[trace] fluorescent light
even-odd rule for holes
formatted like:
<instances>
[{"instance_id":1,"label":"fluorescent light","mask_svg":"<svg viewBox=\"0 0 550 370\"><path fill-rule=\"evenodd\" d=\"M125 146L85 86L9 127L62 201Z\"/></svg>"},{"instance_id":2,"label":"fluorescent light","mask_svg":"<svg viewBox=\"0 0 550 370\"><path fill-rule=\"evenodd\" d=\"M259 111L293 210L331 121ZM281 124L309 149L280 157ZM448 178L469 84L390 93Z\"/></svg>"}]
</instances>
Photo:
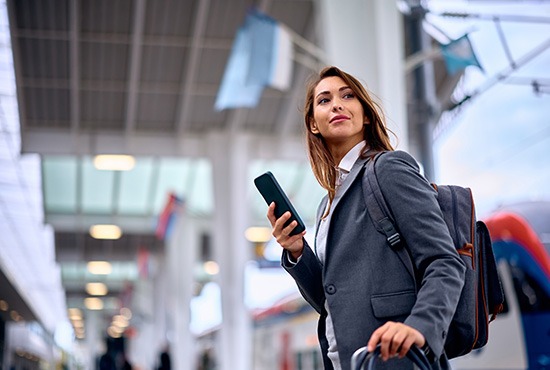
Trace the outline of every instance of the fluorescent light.
<instances>
[{"instance_id":1,"label":"fluorescent light","mask_svg":"<svg viewBox=\"0 0 550 370\"><path fill-rule=\"evenodd\" d=\"M84 303L86 308L90 310L102 310L103 308L103 302L100 298L94 297L89 297L84 299Z\"/></svg>"},{"instance_id":2,"label":"fluorescent light","mask_svg":"<svg viewBox=\"0 0 550 370\"><path fill-rule=\"evenodd\" d=\"M135 159L133 156L125 155L98 155L94 157L93 163L96 169L101 170L123 171L127 171L132 169L135 165Z\"/></svg>"},{"instance_id":3,"label":"fluorescent light","mask_svg":"<svg viewBox=\"0 0 550 370\"><path fill-rule=\"evenodd\" d=\"M109 262L105 261L91 261L87 263L87 268L90 273L100 275L107 275L111 273L112 269L111 265Z\"/></svg>"},{"instance_id":4,"label":"fluorescent light","mask_svg":"<svg viewBox=\"0 0 550 370\"><path fill-rule=\"evenodd\" d=\"M255 243L264 243L268 241L272 236L272 233L271 228L263 227L249 227L245 232L245 236L248 241Z\"/></svg>"},{"instance_id":5,"label":"fluorescent light","mask_svg":"<svg viewBox=\"0 0 550 370\"><path fill-rule=\"evenodd\" d=\"M86 286L86 291L89 295L98 296L103 296L107 294L108 293L108 289L106 285L104 283L100 283L96 282L97 283L87 283Z\"/></svg>"},{"instance_id":6,"label":"fluorescent light","mask_svg":"<svg viewBox=\"0 0 550 370\"><path fill-rule=\"evenodd\" d=\"M92 225L89 230L91 236L96 239L108 239L115 240L120 238L122 234L120 227L113 225Z\"/></svg>"}]
</instances>

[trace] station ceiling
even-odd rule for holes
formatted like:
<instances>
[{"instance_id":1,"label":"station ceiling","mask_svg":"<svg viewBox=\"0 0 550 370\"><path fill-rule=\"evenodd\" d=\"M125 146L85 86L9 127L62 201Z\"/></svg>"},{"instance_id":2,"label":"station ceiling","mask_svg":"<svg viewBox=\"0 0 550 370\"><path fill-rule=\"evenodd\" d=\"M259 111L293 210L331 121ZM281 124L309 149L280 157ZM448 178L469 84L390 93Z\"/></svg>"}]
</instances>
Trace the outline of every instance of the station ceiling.
<instances>
[{"instance_id":1,"label":"station ceiling","mask_svg":"<svg viewBox=\"0 0 550 370\"><path fill-rule=\"evenodd\" d=\"M265 224L265 205L253 189L252 178L268 168L274 172L294 199L302 200L296 205L305 220L311 220L322 192L310 172L303 145L301 111L303 87L316 61L299 48L294 66L292 88L286 92L266 88L257 108L215 111L214 103L237 29L244 21L248 9L257 8L284 24L304 40L314 43L315 4L313 0L24 0L7 0L17 88L23 153L40 153L42 160L42 184L45 220L55 228L56 258L60 264L69 304L72 297L79 299L85 296L84 284L94 278L84 272L87 260L108 259L118 262L120 281L111 282L111 295L120 294L124 288L121 281L136 278L135 263L137 250L144 247L154 253L162 250L162 244L154 235L157 217L172 191L184 200L188 211L193 217L208 219L212 212L212 172L208 157L209 138L212 133L239 132L255 137L250 170L251 214L253 222ZM128 154L137 157L134 169L128 172L100 171L92 166L93 157L99 154ZM115 241L96 241L89 238L88 227L97 224L121 224L125 236Z\"/></svg>"}]
</instances>

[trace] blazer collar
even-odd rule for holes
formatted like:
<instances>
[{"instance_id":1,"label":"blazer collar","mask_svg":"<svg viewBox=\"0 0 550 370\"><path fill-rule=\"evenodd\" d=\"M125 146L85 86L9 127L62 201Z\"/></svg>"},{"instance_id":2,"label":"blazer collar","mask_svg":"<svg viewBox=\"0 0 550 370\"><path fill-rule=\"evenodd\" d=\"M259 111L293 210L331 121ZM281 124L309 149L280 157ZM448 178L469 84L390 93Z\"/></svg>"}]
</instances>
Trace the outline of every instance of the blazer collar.
<instances>
[{"instance_id":1,"label":"blazer collar","mask_svg":"<svg viewBox=\"0 0 550 370\"><path fill-rule=\"evenodd\" d=\"M370 160L371 155L376 154L373 150L368 150L365 157L360 156L356 161L352 167L349 173L343 182L337 190L335 197L331 206L332 209L335 209L341 198L347 191L356 178L360 173L365 164ZM317 230L319 225L318 225L323 214L325 213L328 202L328 195L322 199L317 211Z\"/></svg>"},{"instance_id":2,"label":"blazer collar","mask_svg":"<svg viewBox=\"0 0 550 370\"><path fill-rule=\"evenodd\" d=\"M359 157L353 165L345 179L337 190L336 194L331 207L333 209L341 197L347 190L353 182L360 172L365 163L370 159L364 158ZM322 199L317 211L317 220L319 221L323 214L325 213L328 202L328 194Z\"/></svg>"},{"instance_id":3,"label":"blazer collar","mask_svg":"<svg viewBox=\"0 0 550 370\"><path fill-rule=\"evenodd\" d=\"M349 173L343 182L337 190L333 203L331 207L334 210L342 197L347 191L351 185L360 173L365 164L369 159L368 157L366 158L359 157L354 164Z\"/></svg>"}]
</instances>

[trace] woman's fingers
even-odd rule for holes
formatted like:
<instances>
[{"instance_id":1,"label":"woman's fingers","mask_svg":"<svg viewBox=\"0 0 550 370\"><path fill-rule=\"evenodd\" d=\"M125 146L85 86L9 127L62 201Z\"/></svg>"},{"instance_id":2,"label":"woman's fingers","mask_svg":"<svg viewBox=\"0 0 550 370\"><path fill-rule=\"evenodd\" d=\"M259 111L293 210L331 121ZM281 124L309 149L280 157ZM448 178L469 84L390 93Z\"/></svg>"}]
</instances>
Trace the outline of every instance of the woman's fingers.
<instances>
[{"instance_id":1,"label":"woman's fingers","mask_svg":"<svg viewBox=\"0 0 550 370\"><path fill-rule=\"evenodd\" d=\"M274 212L275 208L275 204L273 201L268 208L267 217L272 226L272 235L281 246L294 254L301 251L303 247L302 237L305 235L305 231L295 235L290 235L298 224L295 220L286 225L291 217L291 212L285 212L281 217L277 218Z\"/></svg>"},{"instance_id":2,"label":"woman's fingers","mask_svg":"<svg viewBox=\"0 0 550 370\"><path fill-rule=\"evenodd\" d=\"M268 207L267 217L273 227L276 221L276 217L274 213L275 207L275 203L273 202L272 201Z\"/></svg>"},{"instance_id":3,"label":"woman's fingers","mask_svg":"<svg viewBox=\"0 0 550 370\"><path fill-rule=\"evenodd\" d=\"M380 354L384 361L396 356L403 357L405 356L413 344L422 347L425 343L425 338L419 331L405 324L396 322L388 322L383 325L374 331L367 345L369 353L373 351L376 345L380 344L381 349Z\"/></svg>"}]
</instances>

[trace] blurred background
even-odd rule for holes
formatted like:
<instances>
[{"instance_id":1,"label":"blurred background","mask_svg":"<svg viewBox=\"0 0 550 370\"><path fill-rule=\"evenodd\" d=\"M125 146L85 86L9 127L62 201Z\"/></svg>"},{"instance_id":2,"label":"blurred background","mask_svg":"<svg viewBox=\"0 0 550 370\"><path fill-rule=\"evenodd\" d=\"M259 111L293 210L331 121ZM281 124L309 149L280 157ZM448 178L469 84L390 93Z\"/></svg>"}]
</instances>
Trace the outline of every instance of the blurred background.
<instances>
[{"instance_id":1,"label":"blurred background","mask_svg":"<svg viewBox=\"0 0 550 370\"><path fill-rule=\"evenodd\" d=\"M312 238L315 210L324 193L311 173L305 148L302 109L306 80L325 65L335 65L363 80L383 106L398 149L407 150L418 160L428 180L471 187L476 200L477 216L489 225L506 296L506 310L492 324L489 345L453 362L456 369L550 369L550 77L550 1L505 0L400 0L0 0L0 369L256 369L260 370L323 369L316 336L317 315L301 298L292 279L279 267L280 247L270 238L265 203L253 185L253 179L268 170L274 173L308 226L307 238Z\"/></svg>"}]
</instances>

